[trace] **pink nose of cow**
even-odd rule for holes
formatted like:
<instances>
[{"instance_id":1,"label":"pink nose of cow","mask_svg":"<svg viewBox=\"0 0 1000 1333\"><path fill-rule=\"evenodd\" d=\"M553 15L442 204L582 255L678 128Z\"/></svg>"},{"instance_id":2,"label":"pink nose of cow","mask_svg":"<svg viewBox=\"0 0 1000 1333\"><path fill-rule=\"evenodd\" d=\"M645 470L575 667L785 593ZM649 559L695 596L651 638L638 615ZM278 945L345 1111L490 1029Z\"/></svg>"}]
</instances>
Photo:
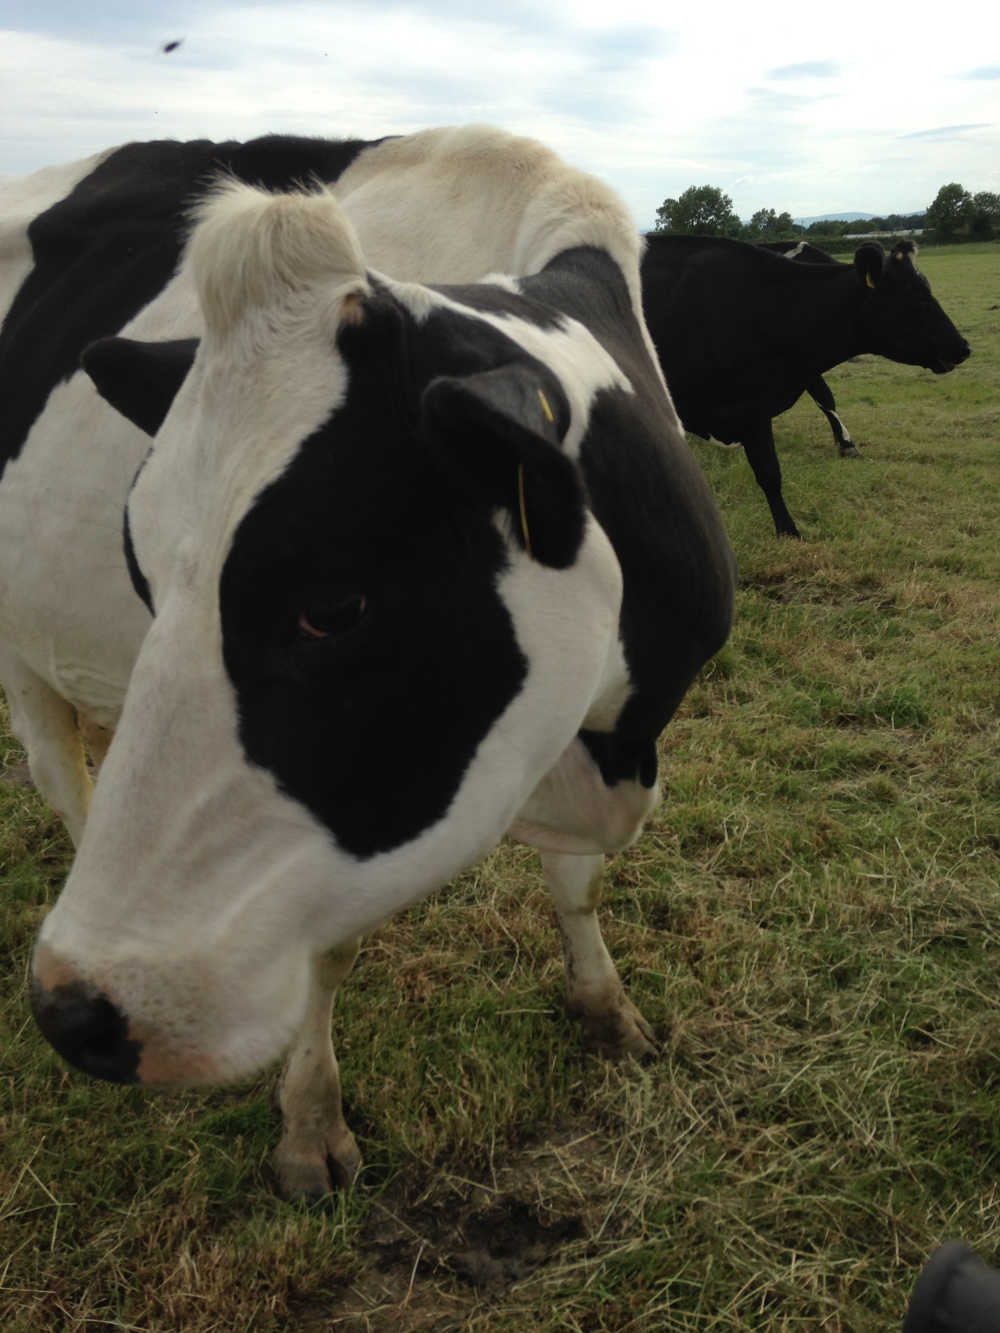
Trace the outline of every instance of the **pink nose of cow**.
<instances>
[{"instance_id":1,"label":"pink nose of cow","mask_svg":"<svg viewBox=\"0 0 1000 1333\"><path fill-rule=\"evenodd\" d=\"M54 1049L69 1062L89 1074L113 1082L137 1082L141 1043L128 1039L128 1023L124 1014L96 987L81 981L68 981L47 989L35 978L31 990L31 1004L37 1024Z\"/></svg>"}]
</instances>

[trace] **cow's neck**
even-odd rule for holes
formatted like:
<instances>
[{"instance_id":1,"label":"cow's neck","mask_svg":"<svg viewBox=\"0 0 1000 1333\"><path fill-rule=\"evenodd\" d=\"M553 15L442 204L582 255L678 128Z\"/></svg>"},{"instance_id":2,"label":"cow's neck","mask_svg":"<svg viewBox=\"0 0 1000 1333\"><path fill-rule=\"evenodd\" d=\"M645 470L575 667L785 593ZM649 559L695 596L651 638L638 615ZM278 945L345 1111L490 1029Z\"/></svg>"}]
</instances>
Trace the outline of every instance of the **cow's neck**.
<instances>
[{"instance_id":1,"label":"cow's neck","mask_svg":"<svg viewBox=\"0 0 1000 1333\"><path fill-rule=\"evenodd\" d=\"M851 269L844 266L837 269L816 268L807 270L811 279L815 273L812 291L807 293L807 299L795 303L784 330L790 346L808 348L808 362L811 370L822 373L853 357L875 349L867 345L863 334L856 280ZM844 287L850 285L846 304L844 300Z\"/></svg>"}]
</instances>

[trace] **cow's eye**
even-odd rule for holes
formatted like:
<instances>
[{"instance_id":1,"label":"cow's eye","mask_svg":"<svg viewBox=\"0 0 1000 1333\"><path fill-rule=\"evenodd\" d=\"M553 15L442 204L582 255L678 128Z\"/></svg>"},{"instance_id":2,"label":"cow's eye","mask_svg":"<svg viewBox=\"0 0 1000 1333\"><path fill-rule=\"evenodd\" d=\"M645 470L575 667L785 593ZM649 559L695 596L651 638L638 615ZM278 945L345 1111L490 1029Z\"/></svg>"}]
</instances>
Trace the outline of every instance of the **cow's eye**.
<instances>
[{"instance_id":1,"label":"cow's eye","mask_svg":"<svg viewBox=\"0 0 1000 1333\"><path fill-rule=\"evenodd\" d=\"M366 598L359 593L340 599L311 599L298 614L297 627L300 640L309 641L344 635L357 627L366 610Z\"/></svg>"}]
</instances>

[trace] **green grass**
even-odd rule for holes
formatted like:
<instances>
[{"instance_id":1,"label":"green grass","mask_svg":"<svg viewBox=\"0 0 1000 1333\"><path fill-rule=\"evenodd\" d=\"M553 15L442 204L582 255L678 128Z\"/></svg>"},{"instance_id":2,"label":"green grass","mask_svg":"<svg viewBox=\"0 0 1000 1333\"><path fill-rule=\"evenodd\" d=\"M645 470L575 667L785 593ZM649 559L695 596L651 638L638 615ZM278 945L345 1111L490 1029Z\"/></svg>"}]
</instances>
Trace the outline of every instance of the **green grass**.
<instances>
[{"instance_id":1,"label":"green grass","mask_svg":"<svg viewBox=\"0 0 1000 1333\"><path fill-rule=\"evenodd\" d=\"M1000 1263L1000 685L1000 246L961 246L920 256L935 291L973 346L973 359L946 378L864 357L830 374L840 412L863 445L864 462L839 460L821 414L806 400L776 423L787 500L806 542L778 541L743 455L694 442L723 506L742 572L731 641L693 687L662 742L663 801L641 842L608 867L604 931L632 995L664 1040L660 1061L613 1067L588 1054L562 1006L562 961L534 855L503 845L485 863L373 936L337 1004L336 1034L349 1113L368 1160L359 1188L325 1213L290 1207L273 1198L266 1162L278 1129L269 1105L270 1079L209 1094L152 1094L91 1083L67 1071L32 1028L24 989L31 939L69 864L68 842L29 788L0 782L0 865L4 916L0 1064L0 1326L14 1333L54 1329L177 1330L619 1330L897 1333L916 1272L939 1240L961 1235L989 1262ZM16 745L0 739L0 764L20 762Z\"/></svg>"}]
</instances>

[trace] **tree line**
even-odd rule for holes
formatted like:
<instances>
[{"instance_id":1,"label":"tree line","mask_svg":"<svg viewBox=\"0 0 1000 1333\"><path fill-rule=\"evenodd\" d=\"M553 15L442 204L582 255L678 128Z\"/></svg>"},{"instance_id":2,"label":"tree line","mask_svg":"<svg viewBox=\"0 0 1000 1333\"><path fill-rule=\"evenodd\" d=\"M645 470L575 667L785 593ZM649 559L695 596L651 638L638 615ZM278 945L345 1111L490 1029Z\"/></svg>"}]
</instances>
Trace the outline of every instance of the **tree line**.
<instances>
[{"instance_id":1,"label":"tree line","mask_svg":"<svg viewBox=\"0 0 1000 1333\"><path fill-rule=\"evenodd\" d=\"M815 241L830 243L846 236L882 232L924 231L924 240L952 241L965 238L987 240L1000 233L1000 195L986 191L972 194L957 182L941 186L932 203L923 212L851 221L826 220L814 222L807 227L797 226L789 213L767 208L756 211L748 222L742 221L734 212L731 198L718 187L707 185L689 187L677 198L667 198L656 210L655 232L728 237L753 243L808 238Z\"/></svg>"}]
</instances>

